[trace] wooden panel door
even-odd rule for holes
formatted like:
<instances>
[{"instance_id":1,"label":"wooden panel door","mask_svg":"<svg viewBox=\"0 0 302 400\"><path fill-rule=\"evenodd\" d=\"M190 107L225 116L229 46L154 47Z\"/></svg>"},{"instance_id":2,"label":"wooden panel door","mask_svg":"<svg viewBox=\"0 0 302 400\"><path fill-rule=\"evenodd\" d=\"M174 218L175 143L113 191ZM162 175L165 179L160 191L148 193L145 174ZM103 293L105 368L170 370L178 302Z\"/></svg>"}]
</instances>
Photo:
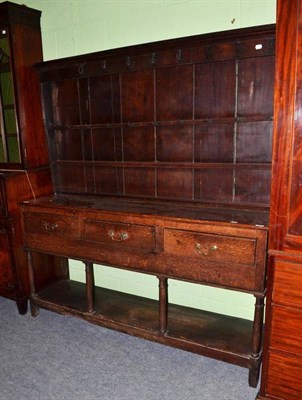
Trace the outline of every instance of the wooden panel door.
<instances>
[{"instance_id":1,"label":"wooden panel door","mask_svg":"<svg viewBox=\"0 0 302 400\"><path fill-rule=\"evenodd\" d=\"M260 393L258 399L269 399L298 400L302 398L302 340L301 336L302 322L302 298L301 294L302 282L302 137L302 34L302 0L279 0L277 8L277 36L276 59L275 96L275 113L273 156L269 248L270 258L268 276L268 289L267 310L264 355Z\"/></svg>"},{"instance_id":2,"label":"wooden panel door","mask_svg":"<svg viewBox=\"0 0 302 400\"><path fill-rule=\"evenodd\" d=\"M302 137L301 133L302 125L302 114L301 110L302 100L302 12L300 8L301 0L279 1L278 8L277 55L275 89L275 116L272 185L271 202L271 216L270 249L283 250L298 252L302 252Z\"/></svg>"}]
</instances>

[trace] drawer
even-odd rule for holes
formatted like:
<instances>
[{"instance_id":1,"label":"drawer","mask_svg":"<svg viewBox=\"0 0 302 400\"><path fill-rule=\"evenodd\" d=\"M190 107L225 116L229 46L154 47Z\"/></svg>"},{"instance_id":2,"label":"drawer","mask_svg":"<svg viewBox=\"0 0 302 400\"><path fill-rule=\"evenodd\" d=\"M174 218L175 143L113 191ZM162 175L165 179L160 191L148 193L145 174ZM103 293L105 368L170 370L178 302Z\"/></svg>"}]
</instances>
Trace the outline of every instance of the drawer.
<instances>
[{"instance_id":1,"label":"drawer","mask_svg":"<svg viewBox=\"0 0 302 400\"><path fill-rule=\"evenodd\" d=\"M269 370L267 386L267 391L269 395L275 396L279 399L280 398L288 400L302 400L302 358L298 357L294 357L286 356L272 352L271 352L269 356L269 362L268 366Z\"/></svg>"},{"instance_id":2,"label":"drawer","mask_svg":"<svg viewBox=\"0 0 302 400\"><path fill-rule=\"evenodd\" d=\"M164 229L164 252L184 257L188 257L198 259L204 259L226 263L227 262L238 264L251 266L255 265L256 259L256 247L257 241L253 238L236 237L224 235L212 234L189 231L185 231L170 229Z\"/></svg>"},{"instance_id":3,"label":"drawer","mask_svg":"<svg viewBox=\"0 0 302 400\"><path fill-rule=\"evenodd\" d=\"M53 236L60 236L79 237L79 222L77 217L69 216L65 216L47 213L31 212L25 212L23 215L24 225L24 229L26 233L39 234L43 234Z\"/></svg>"},{"instance_id":4,"label":"drawer","mask_svg":"<svg viewBox=\"0 0 302 400\"><path fill-rule=\"evenodd\" d=\"M301 310L288 307L278 306L276 305L272 307L272 320L271 347L277 349L287 351L302 356L302 339L301 335L302 331L302 308Z\"/></svg>"},{"instance_id":5,"label":"drawer","mask_svg":"<svg viewBox=\"0 0 302 400\"><path fill-rule=\"evenodd\" d=\"M273 301L280 304L292 304L298 306L302 308L302 264L293 263L276 260L275 265L274 276Z\"/></svg>"},{"instance_id":6,"label":"drawer","mask_svg":"<svg viewBox=\"0 0 302 400\"><path fill-rule=\"evenodd\" d=\"M155 228L151 226L111 222L95 220L85 220L84 228L85 232L85 240L91 242L109 245L113 245L121 248L126 247L141 249L141 250L154 251L155 247Z\"/></svg>"}]
</instances>

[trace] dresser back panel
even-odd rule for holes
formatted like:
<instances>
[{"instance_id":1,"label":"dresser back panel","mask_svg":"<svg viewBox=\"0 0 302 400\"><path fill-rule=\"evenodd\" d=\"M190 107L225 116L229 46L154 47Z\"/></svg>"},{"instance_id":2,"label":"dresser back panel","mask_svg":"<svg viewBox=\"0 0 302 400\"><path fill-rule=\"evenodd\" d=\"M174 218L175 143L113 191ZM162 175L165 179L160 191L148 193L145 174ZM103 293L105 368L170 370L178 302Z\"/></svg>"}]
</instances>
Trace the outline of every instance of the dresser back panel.
<instances>
[{"instance_id":1,"label":"dresser back panel","mask_svg":"<svg viewBox=\"0 0 302 400\"><path fill-rule=\"evenodd\" d=\"M57 193L91 194L204 203L268 206L270 193L274 74L274 25L208 35L204 35L112 50L45 63L39 66L44 102L46 129L49 141L54 182Z\"/></svg>"}]
</instances>

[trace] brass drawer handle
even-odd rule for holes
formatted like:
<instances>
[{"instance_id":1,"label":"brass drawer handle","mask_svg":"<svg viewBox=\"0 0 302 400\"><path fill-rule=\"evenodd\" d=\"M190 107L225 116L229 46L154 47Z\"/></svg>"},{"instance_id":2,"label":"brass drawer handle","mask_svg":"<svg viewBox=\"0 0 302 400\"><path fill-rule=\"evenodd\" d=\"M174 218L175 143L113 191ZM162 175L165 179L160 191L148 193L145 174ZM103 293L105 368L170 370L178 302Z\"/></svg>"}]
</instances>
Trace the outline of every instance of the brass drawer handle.
<instances>
[{"instance_id":1,"label":"brass drawer handle","mask_svg":"<svg viewBox=\"0 0 302 400\"><path fill-rule=\"evenodd\" d=\"M218 246L217 245L213 245L209 248L210 249L206 251L202 251L202 245L200 243L196 243L195 248L198 253L202 255L208 256L212 254L218 250Z\"/></svg>"},{"instance_id":2,"label":"brass drawer handle","mask_svg":"<svg viewBox=\"0 0 302 400\"><path fill-rule=\"evenodd\" d=\"M43 227L46 232L55 232L57 230L58 226L59 225L55 223L55 224L45 221L42 222Z\"/></svg>"},{"instance_id":3,"label":"brass drawer handle","mask_svg":"<svg viewBox=\"0 0 302 400\"><path fill-rule=\"evenodd\" d=\"M122 241L127 240L129 236L127 232L121 232L117 233L112 230L111 229L108 233L112 240L115 241Z\"/></svg>"}]
</instances>

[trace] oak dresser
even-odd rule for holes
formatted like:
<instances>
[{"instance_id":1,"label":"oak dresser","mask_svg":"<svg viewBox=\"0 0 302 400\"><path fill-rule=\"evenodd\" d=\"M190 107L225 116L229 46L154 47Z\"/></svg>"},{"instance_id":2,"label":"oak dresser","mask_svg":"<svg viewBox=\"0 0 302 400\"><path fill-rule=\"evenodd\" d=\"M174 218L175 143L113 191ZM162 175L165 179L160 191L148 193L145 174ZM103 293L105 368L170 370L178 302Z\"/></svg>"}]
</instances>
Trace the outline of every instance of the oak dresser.
<instances>
[{"instance_id":1,"label":"oak dresser","mask_svg":"<svg viewBox=\"0 0 302 400\"><path fill-rule=\"evenodd\" d=\"M249 371L249 385L256 387L262 356L262 341L264 302L266 291L266 267L271 175L275 52L275 26L270 25L145 44L46 62L37 65L42 91L44 115L55 195L27 201L22 204L24 237L30 272L32 314L36 316L40 307L65 314L71 314L97 324L246 367ZM248 293L255 297L254 321L247 320L171 304L168 298L168 282L170 278ZM156 275L159 282L159 293L157 301L94 286L94 269L101 268L100 264ZM63 260L71 258L83 261L86 267L86 283L75 282L66 277L45 287L40 286L36 279L40 267L35 264L32 256L38 253L58 256Z\"/></svg>"}]
</instances>

